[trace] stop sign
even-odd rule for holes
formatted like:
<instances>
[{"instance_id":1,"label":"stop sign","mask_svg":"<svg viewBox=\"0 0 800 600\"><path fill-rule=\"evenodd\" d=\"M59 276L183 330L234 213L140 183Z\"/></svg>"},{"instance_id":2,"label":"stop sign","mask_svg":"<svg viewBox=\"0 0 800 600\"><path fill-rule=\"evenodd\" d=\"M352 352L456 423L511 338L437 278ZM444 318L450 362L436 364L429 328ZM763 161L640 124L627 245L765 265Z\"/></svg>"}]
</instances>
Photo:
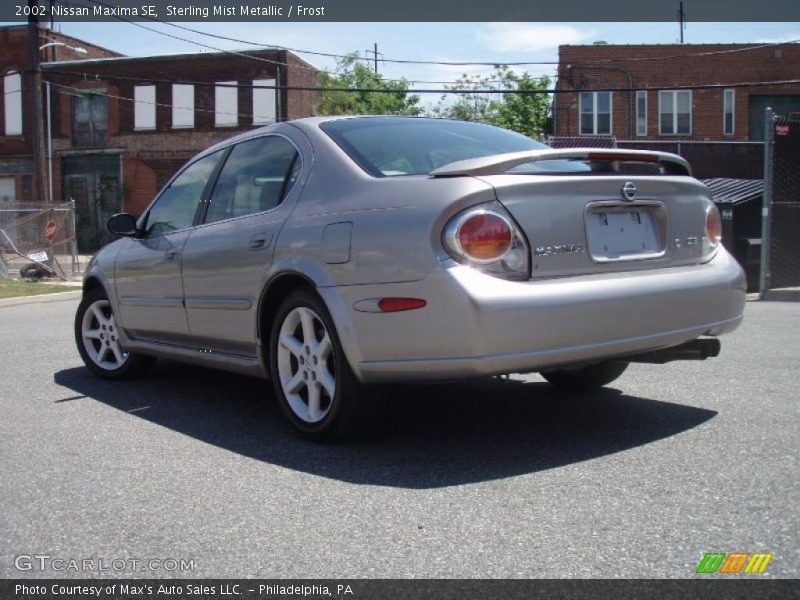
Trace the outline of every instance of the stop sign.
<instances>
[{"instance_id":1,"label":"stop sign","mask_svg":"<svg viewBox=\"0 0 800 600\"><path fill-rule=\"evenodd\" d=\"M45 237L47 241L52 243L55 238L56 229L56 225L55 221L51 220L47 222L45 229Z\"/></svg>"}]
</instances>

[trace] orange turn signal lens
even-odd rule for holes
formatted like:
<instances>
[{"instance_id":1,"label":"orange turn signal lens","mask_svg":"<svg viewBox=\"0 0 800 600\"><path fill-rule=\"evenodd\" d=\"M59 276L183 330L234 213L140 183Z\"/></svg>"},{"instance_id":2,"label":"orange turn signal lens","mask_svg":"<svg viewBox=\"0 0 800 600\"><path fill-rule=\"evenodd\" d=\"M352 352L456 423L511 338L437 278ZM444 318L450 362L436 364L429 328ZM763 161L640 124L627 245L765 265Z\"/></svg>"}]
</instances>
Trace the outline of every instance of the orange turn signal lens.
<instances>
[{"instance_id":1,"label":"orange turn signal lens","mask_svg":"<svg viewBox=\"0 0 800 600\"><path fill-rule=\"evenodd\" d=\"M496 214L490 213L481 213L470 217L460 225L457 234L458 243L467 257L477 261L492 261L502 258L508 251L512 245L513 233L511 227L507 220Z\"/></svg>"},{"instance_id":2,"label":"orange turn signal lens","mask_svg":"<svg viewBox=\"0 0 800 600\"><path fill-rule=\"evenodd\" d=\"M708 208L706 214L706 233L709 243L712 248L718 246L722 239L722 225L720 213L716 206L712 204Z\"/></svg>"}]
</instances>

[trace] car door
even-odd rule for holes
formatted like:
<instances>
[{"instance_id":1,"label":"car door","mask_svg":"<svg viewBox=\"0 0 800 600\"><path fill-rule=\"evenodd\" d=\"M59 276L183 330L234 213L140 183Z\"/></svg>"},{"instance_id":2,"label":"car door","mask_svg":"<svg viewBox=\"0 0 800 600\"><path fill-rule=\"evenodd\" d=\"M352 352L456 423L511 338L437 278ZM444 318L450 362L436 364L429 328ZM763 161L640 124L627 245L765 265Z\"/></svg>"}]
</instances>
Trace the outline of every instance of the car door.
<instances>
[{"instance_id":1,"label":"car door","mask_svg":"<svg viewBox=\"0 0 800 600\"><path fill-rule=\"evenodd\" d=\"M233 146L223 165L206 205L203 223L194 229L184 247L182 263L185 301L190 331L198 347L245 356L256 356L255 315L280 228L290 213L295 181L301 171L301 158L296 146L285 137L278 135L268 135L241 142Z\"/></svg>"},{"instance_id":2,"label":"car door","mask_svg":"<svg viewBox=\"0 0 800 600\"><path fill-rule=\"evenodd\" d=\"M115 281L119 306L120 322L130 336L139 339L178 344L186 343L190 338L185 308L181 272L181 252L195 222L210 180L224 150L203 157L187 166L163 191L140 221L140 226L145 232L142 237L125 239L115 262Z\"/></svg>"}]
</instances>

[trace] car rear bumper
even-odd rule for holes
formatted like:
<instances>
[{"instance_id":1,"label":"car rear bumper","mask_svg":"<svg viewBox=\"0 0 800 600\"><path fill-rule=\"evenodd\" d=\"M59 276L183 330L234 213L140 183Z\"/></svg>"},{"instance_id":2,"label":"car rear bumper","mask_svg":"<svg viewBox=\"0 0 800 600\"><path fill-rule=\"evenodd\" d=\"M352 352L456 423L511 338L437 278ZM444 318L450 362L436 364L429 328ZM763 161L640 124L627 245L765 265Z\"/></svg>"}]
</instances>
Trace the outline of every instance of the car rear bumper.
<instances>
[{"instance_id":1,"label":"car rear bumper","mask_svg":"<svg viewBox=\"0 0 800 600\"><path fill-rule=\"evenodd\" d=\"M746 293L744 275L737 262L722 248L711 262L694 266L522 282L504 281L451 262L430 278L417 282L324 288L320 290L328 303L346 353L358 379L365 382L441 380L530 371L624 356L675 345L706 335L719 335L735 329L742 319ZM424 309L393 313L357 312L352 306L360 300L382 297L412 297L428 301Z\"/></svg>"}]
</instances>

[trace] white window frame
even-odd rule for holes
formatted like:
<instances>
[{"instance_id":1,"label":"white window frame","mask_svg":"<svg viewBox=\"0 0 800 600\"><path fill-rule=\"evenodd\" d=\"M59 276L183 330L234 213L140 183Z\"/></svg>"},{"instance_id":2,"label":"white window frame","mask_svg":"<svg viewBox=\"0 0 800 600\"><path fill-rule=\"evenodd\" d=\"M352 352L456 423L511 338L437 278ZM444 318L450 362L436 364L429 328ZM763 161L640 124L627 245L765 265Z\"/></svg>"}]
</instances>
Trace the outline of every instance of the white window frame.
<instances>
[{"instance_id":1,"label":"white window frame","mask_svg":"<svg viewBox=\"0 0 800 600\"><path fill-rule=\"evenodd\" d=\"M613 92L596 92L584 92L592 94L592 112L593 118L592 133L585 133L582 131L583 101L583 93L578 94L579 105L578 110L578 133L582 136L611 136L613 133ZM606 133L598 133L597 126L598 107L597 98L598 94L609 94L609 131Z\"/></svg>"},{"instance_id":2,"label":"white window frame","mask_svg":"<svg viewBox=\"0 0 800 600\"><path fill-rule=\"evenodd\" d=\"M645 137L648 135L648 104L647 106L648 99L646 90L637 90L635 99L636 129L636 136ZM639 107L639 101L643 98L644 102L644 109L643 114L640 114ZM640 118L643 118L643 130L640 126Z\"/></svg>"},{"instance_id":3,"label":"white window frame","mask_svg":"<svg viewBox=\"0 0 800 600\"><path fill-rule=\"evenodd\" d=\"M691 90L660 90L658 98L658 128L660 136L691 136L693 129L693 96ZM679 93L687 93L689 97L689 132L678 132L678 104L677 99ZM662 129L662 122L661 118L662 112L662 99L664 94L672 94L673 106L672 119L673 133L664 133Z\"/></svg>"},{"instance_id":4,"label":"white window frame","mask_svg":"<svg viewBox=\"0 0 800 600\"><path fill-rule=\"evenodd\" d=\"M274 123L276 121L277 105L277 100L276 89L272 89L256 88L255 86L264 85L273 86L277 83L275 79L252 80L252 117L253 125L265 125Z\"/></svg>"},{"instance_id":5,"label":"white window frame","mask_svg":"<svg viewBox=\"0 0 800 600\"><path fill-rule=\"evenodd\" d=\"M215 89L215 127L238 127L238 92L237 81L225 81L223 82L216 82Z\"/></svg>"},{"instance_id":6,"label":"white window frame","mask_svg":"<svg viewBox=\"0 0 800 600\"><path fill-rule=\"evenodd\" d=\"M156 85L138 85L134 87L134 131L151 131L156 130Z\"/></svg>"},{"instance_id":7,"label":"white window frame","mask_svg":"<svg viewBox=\"0 0 800 600\"><path fill-rule=\"evenodd\" d=\"M194 85L188 84L172 84L172 129L189 129L194 128L195 124L194 107L195 109L195 98Z\"/></svg>"},{"instance_id":8,"label":"white window frame","mask_svg":"<svg viewBox=\"0 0 800 600\"><path fill-rule=\"evenodd\" d=\"M4 136L19 136L23 135L23 117L22 78L20 73L16 71L6 72L3 78L4 104Z\"/></svg>"},{"instance_id":9,"label":"white window frame","mask_svg":"<svg viewBox=\"0 0 800 600\"><path fill-rule=\"evenodd\" d=\"M728 88L723 90L723 134L731 136L735 134L735 117L736 119L735 106L736 100L735 89L731 88ZM726 130L726 118L728 99L730 99L731 126L730 131Z\"/></svg>"}]
</instances>

